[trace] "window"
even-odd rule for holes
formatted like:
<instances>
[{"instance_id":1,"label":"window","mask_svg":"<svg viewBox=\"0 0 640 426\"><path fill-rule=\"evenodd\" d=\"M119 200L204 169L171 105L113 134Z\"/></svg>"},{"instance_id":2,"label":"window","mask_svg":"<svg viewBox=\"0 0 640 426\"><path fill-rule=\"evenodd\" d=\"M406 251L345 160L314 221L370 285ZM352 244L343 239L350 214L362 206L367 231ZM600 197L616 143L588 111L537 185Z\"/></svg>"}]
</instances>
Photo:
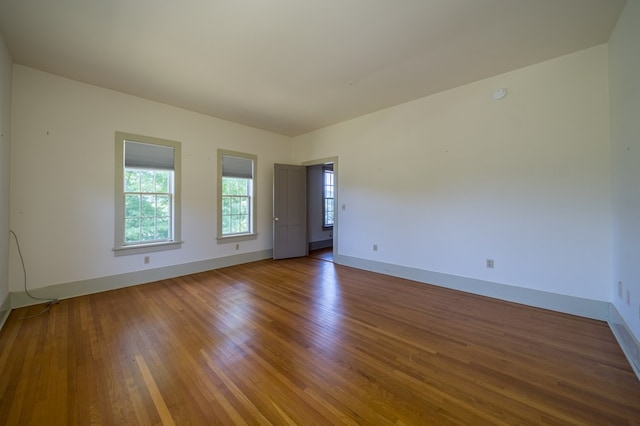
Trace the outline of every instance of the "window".
<instances>
[{"instance_id":1,"label":"window","mask_svg":"<svg viewBox=\"0 0 640 426\"><path fill-rule=\"evenodd\" d=\"M253 239L257 237L255 222L256 200L256 182L257 156L249 154L220 150L218 150L218 168L219 172L218 181L218 240L226 242Z\"/></svg>"},{"instance_id":2,"label":"window","mask_svg":"<svg viewBox=\"0 0 640 426\"><path fill-rule=\"evenodd\" d=\"M180 238L180 205L179 201L180 175L180 143L171 141L116 132L116 197L115 251L116 255L132 254L179 248L181 243Z\"/></svg>"},{"instance_id":3,"label":"window","mask_svg":"<svg viewBox=\"0 0 640 426\"><path fill-rule=\"evenodd\" d=\"M334 177L333 164L325 164L323 167L323 228L332 228L334 224Z\"/></svg>"},{"instance_id":4,"label":"window","mask_svg":"<svg viewBox=\"0 0 640 426\"><path fill-rule=\"evenodd\" d=\"M171 222L173 207L173 171L167 170L139 169L125 166L125 182L124 186L125 210L124 240L125 244L138 244L150 242L171 241L173 232Z\"/></svg>"}]
</instances>

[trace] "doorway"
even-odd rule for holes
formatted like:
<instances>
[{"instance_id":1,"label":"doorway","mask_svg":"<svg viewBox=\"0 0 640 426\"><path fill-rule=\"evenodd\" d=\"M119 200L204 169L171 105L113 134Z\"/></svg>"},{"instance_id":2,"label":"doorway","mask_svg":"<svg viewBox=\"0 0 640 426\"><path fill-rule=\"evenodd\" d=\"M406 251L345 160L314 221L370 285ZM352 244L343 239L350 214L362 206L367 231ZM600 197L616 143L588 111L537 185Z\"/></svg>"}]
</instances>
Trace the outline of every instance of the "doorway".
<instances>
[{"instance_id":1,"label":"doorway","mask_svg":"<svg viewBox=\"0 0 640 426\"><path fill-rule=\"evenodd\" d=\"M307 236L309 256L319 258L323 260L333 259L333 233L335 205L334 199L335 185L333 163L329 162L328 163L306 166L307 176Z\"/></svg>"},{"instance_id":2,"label":"doorway","mask_svg":"<svg viewBox=\"0 0 640 426\"><path fill-rule=\"evenodd\" d=\"M336 168L335 159L326 159L306 164L307 176L307 236L309 251L309 256L327 261L333 261L336 221L336 195L337 191Z\"/></svg>"},{"instance_id":3,"label":"doorway","mask_svg":"<svg viewBox=\"0 0 640 426\"><path fill-rule=\"evenodd\" d=\"M317 250L324 249L323 260L332 260L337 249L338 218L336 212L338 189L337 156L323 159L306 162L299 165L274 164L274 222L273 259L280 259L304 256Z\"/></svg>"}]
</instances>

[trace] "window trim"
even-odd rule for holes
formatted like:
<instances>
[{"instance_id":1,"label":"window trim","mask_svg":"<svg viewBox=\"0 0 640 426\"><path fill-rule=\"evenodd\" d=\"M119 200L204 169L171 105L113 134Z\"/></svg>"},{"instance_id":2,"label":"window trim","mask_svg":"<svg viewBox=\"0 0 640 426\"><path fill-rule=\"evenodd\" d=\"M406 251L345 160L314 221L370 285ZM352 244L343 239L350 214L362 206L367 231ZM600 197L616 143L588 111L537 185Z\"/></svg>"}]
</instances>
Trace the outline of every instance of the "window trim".
<instances>
[{"instance_id":1,"label":"window trim","mask_svg":"<svg viewBox=\"0 0 640 426\"><path fill-rule=\"evenodd\" d=\"M115 132L115 209L114 246L113 251L115 256L121 256L148 253L176 249L180 249L183 242L181 238L181 142L121 132ZM146 144L167 146L174 149L173 205L173 239L166 241L155 241L147 243L131 244L126 244L124 236L125 206L124 177L125 167L124 148L126 140Z\"/></svg>"},{"instance_id":2,"label":"window trim","mask_svg":"<svg viewBox=\"0 0 640 426\"><path fill-rule=\"evenodd\" d=\"M257 228L257 178L258 162L257 155L234 151L219 149L217 151L217 233L216 238L218 243L231 243L256 239L258 235ZM224 156L236 157L251 160L253 164L252 189L252 195L250 199L252 204L250 217L251 223L251 232L242 234L222 235L222 181L223 177L222 160Z\"/></svg>"}]
</instances>

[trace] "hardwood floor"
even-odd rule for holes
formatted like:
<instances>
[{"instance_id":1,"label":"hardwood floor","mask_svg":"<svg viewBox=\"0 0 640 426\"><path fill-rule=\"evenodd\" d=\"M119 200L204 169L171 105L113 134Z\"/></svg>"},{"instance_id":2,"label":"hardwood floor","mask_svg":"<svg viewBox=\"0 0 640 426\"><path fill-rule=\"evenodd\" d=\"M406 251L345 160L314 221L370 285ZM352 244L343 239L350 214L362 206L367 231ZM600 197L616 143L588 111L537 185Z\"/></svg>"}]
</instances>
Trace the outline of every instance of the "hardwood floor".
<instances>
[{"instance_id":1,"label":"hardwood floor","mask_svg":"<svg viewBox=\"0 0 640 426\"><path fill-rule=\"evenodd\" d=\"M0 334L0 424L17 425L210 424L470 424L640 424L640 384L605 323L518 305L343 267L311 257L279 261L263 261L62 301L43 316L21 321L22 317L39 312L40 306L14 310Z\"/></svg>"},{"instance_id":2,"label":"hardwood floor","mask_svg":"<svg viewBox=\"0 0 640 426\"><path fill-rule=\"evenodd\" d=\"M327 248L320 249L314 250L309 252L309 257L311 257L317 259L333 262L333 247L329 247Z\"/></svg>"}]
</instances>

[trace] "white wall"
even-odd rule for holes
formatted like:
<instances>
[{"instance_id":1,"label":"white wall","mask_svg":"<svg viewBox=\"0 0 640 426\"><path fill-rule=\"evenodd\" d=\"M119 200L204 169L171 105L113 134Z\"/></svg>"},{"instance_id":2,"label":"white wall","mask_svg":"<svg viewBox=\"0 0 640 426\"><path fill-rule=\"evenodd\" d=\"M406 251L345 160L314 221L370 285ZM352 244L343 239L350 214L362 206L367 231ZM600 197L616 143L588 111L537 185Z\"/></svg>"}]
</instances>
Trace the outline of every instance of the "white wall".
<instances>
[{"instance_id":1,"label":"white wall","mask_svg":"<svg viewBox=\"0 0 640 426\"><path fill-rule=\"evenodd\" d=\"M611 298L617 310L638 339L640 339L640 80L640 0L629 0L616 26L609 43L609 54L611 105L611 140L613 187L613 250L614 256ZM623 283L623 297L618 296L618 280ZM627 291L629 291L631 303L627 304Z\"/></svg>"},{"instance_id":2,"label":"white wall","mask_svg":"<svg viewBox=\"0 0 640 426\"><path fill-rule=\"evenodd\" d=\"M13 123L11 189L11 227L18 233L25 258L31 289L148 269L181 264L270 249L272 245L272 187L273 163L290 161L290 138L202 115L177 108L66 79L15 64L13 70ZM185 242L180 250L152 253L150 265L143 265L143 255L114 257L114 182L115 130L173 140L182 141L182 238ZM216 152L218 148L258 154L258 239L241 243L237 252L234 244L216 244ZM16 253L11 251L10 280L11 291L21 291L21 273Z\"/></svg>"},{"instance_id":3,"label":"white wall","mask_svg":"<svg viewBox=\"0 0 640 426\"><path fill-rule=\"evenodd\" d=\"M293 155L296 162L338 155L340 166L337 212L339 216L338 254L353 257L600 301L610 301L611 231L607 46L603 45L397 106L294 138ZM505 99L495 102L491 97L494 88L505 87L509 93ZM484 267L486 258L495 259L495 270ZM378 244L378 252L372 250L372 244Z\"/></svg>"},{"instance_id":4,"label":"white wall","mask_svg":"<svg viewBox=\"0 0 640 426\"><path fill-rule=\"evenodd\" d=\"M12 60L3 38L0 33L0 316L9 292L8 277L9 241L9 213L10 173L10 150L11 128L11 92L12 70Z\"/></svg>"}]
</instances>

